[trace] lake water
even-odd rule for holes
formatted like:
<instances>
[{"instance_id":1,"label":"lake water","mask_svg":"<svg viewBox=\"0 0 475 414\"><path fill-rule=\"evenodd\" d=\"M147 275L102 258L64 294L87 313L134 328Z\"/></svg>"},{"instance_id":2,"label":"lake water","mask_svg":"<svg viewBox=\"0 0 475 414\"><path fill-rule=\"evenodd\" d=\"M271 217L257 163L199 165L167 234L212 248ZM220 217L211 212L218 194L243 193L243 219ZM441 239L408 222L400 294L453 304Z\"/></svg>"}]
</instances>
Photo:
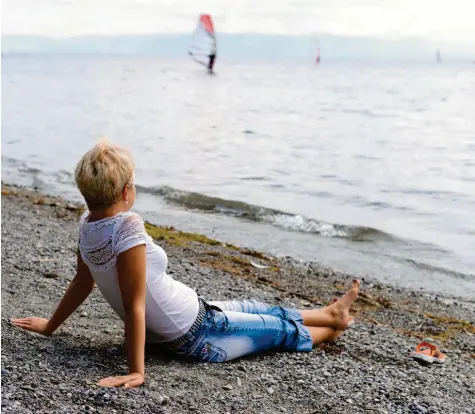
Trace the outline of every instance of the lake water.
<instances>
[{"instance_id":1,"label":"lake water","mask_svg":"<svg viewBox=\"0 0 475 414\"><path fill-rule=\"evenodd\" d=\"M9 56L2 58L2 181L27 185L75 199L79 197L72 175L76 161L102 135L133 150L137 166L136 181L139 192L136 209L152 222L204 233L219 239L286 256L317 261L337 269L399 285L475 298L475 68L472 64L323 62L318 68L300 62L216 63L217 76L208 76L201 67L188 60L169 61L151 57L129 56Z\"/></svg>"}]
</instances>

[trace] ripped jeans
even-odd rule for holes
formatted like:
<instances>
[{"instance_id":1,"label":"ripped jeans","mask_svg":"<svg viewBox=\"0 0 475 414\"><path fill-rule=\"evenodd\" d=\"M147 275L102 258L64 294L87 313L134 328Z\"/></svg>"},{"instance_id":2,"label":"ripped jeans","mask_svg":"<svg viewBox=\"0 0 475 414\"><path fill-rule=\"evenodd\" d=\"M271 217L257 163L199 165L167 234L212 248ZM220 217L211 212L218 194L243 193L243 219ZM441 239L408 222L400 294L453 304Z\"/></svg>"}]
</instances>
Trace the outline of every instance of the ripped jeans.
<instances>
[{"instance_id":1,"label":"ripped jeans","mask_svg":"<svg viewBox=\"0 0 475 414\"><path fill-rule=\"evenodd\" d=\"M200 326L193 335L193 339L189 341L173 352L184 359L205 362L225 362L249 354L272 349L286 351L308 352L312 350L312 339L308 328L304 326L302 316L298 310L276 306L272 307L262 302L243 300L245 301L206 302L206 315Z\"/></svg>"}]
</instances>

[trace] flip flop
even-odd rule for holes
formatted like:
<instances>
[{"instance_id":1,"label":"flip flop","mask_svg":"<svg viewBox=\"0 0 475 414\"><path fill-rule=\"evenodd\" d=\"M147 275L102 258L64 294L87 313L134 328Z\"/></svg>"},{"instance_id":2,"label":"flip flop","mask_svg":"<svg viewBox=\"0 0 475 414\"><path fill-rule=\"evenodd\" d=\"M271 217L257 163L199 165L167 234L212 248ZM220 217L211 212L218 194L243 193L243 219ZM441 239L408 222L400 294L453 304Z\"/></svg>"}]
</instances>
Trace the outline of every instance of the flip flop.
<instances>
[{"instance_id":1,"label":"flip flop","mask_svg":"<svg viewBox=\"0 0 475 414\"><path fill-rule=\"evenodd\" d=\"M435 342L432 338L424 338L416 347L415 351L411 352L410 356L414 359L420 361L427 363L437 363L441 364L445 362L447 356L441 352Z\"/></svg>"}]
</instances>

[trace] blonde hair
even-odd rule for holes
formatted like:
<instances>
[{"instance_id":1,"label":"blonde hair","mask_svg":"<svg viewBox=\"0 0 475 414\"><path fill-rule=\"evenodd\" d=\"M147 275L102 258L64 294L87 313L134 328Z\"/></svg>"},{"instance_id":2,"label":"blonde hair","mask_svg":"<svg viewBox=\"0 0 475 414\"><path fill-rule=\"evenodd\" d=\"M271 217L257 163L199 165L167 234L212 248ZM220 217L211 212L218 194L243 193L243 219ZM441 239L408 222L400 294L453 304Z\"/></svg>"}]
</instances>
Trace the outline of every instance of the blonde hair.
<instances>
[{"instance_id":1,"label":"blonde hair","mask_svg":"<svg viewBox=\"0 0 475 414\"><path fill-rule=\"evenodd\" d=\"M135 165L132 156L130 152L103 139L101 139L96 145L83 156L77 165L75 171L75 181L89 208L106 208L115 204L121 200L121 196L124 186L132 183Z\"/></svg>"}]
</instances>

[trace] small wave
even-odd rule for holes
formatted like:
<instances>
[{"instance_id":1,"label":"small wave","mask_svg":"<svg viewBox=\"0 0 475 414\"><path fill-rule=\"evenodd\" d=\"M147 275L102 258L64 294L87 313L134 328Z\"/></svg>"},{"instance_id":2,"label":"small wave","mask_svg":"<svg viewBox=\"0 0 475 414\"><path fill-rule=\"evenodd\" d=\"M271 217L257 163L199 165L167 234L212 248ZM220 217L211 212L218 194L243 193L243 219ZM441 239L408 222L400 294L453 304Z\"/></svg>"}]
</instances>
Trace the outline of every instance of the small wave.
<instances>
[{"instance_id":1,"label":"small wave","mask_svg":"<svg viewBox=\"0 0 475 414\"><path fill-rule=\"evenodd\" d=\"M250 176L246 177L241 177L240 180L245 181L261 181L266 180L266 177L262 176Z\"/></svg>"},{"instance_id":2,"label":"small wave","mask_svg":"<svg viewBox=\"0 0 475 414\"><path fill-rule=\"evenodd\" d=\"M197 210L208 213L224 214L242 219L271 225L285 230L319 235L323 237L336 238L345 238L356 241L374 242L380 240L396 240L391 235L369 227L334 224L298 215L288 213L273 209L258 206L238 201L222 199L217 197L212 197L197 193L178 190L167 186L159 187L145 187L137 185L137 190L142 193L146 193L159 196L169 202L191 210Z\"/></svg>"},{"instance_id":3,"label":"small wave","mask_svg":"<svg viewBox=\"0 0 475 414\"><path fill-rule=\"evenodd\" d=\"M458 279L469 281L475 280L475 274L463 273L459 271L449 269L423 262L407 258L402 259L407 263L408 263L416 267L421 270L426 270L432 273L436 273L435 272L447 275L453 278Z\"/></svg>"}]
</instances>

